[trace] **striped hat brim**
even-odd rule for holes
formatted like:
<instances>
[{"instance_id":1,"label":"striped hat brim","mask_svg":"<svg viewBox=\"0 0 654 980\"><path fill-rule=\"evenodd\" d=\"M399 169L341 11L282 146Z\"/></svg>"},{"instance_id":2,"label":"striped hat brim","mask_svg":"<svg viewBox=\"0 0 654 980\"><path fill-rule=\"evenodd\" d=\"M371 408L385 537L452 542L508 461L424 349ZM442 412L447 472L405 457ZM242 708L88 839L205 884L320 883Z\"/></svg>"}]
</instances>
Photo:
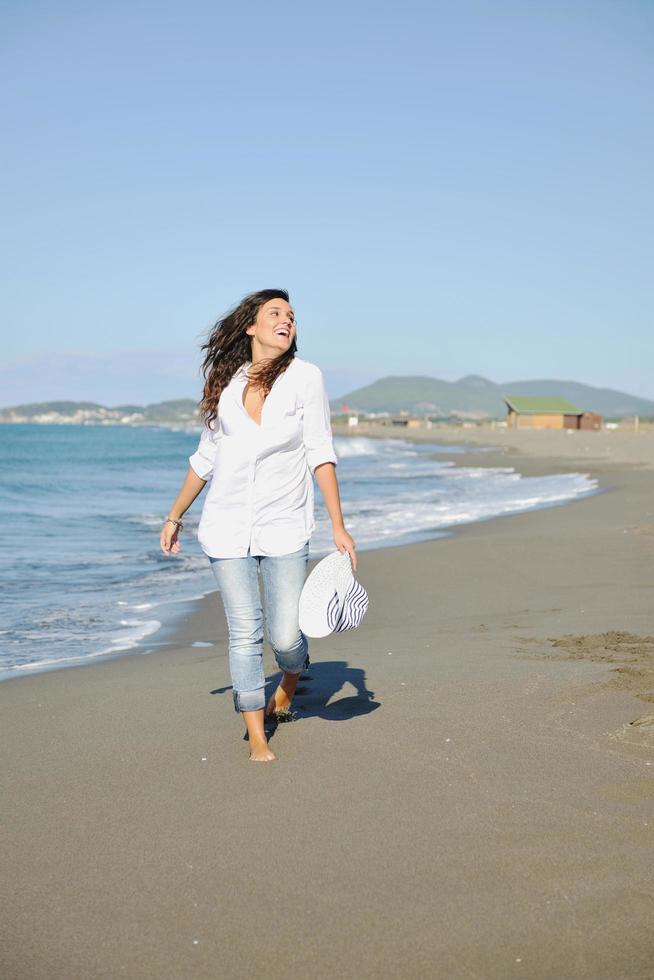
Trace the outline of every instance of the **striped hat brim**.
<instances>
[{"instance_id":1,"label":"striped hat brim","mask_svg":"<svg viewBox=\"0 0 654 980\"><path fill-rule=\"evenodd\" d=\"M327 621L332 632L338 632L359 626L369 605L369 598L365 588L354 578L341 604L336 591L328 605L327 614Z\"/></svg>"},{"instance_id":2,"label":"striped hat brim","mask_svg":"<svg viewBox=\"0 0 654 980\"><path fill-rule=\"evenodd\" d=\"M351 560L349 554L337 551L328 555L317 564L305 581L299 601L299 627L306 636L318 638L355 627L359 625L368 607L368 596L366 590L354 579Z\"/></svg>"}]
</instances>

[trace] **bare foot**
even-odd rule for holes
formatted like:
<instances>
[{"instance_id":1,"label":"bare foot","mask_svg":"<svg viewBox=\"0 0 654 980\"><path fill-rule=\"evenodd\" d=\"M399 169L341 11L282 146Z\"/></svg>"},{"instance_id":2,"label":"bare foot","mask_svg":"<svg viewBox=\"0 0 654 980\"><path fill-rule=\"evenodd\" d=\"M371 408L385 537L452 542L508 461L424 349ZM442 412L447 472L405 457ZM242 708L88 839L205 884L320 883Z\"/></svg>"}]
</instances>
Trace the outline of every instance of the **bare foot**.
<instances>
[{"instance_id":1,"label":"bare foot","mask_svg":"<svg viewBox=\"0 0 654 980\"><path fill-rule=\"evenodd\" d=\"M279 711L282 715L288 712L301 674L288 674L284 672L280 683L267 705L265 714L267 718Z\"/></svg>"},{"instance_id":2,"label":"bare foot","mask_svg":"<svg viewBox=\"0 0 654 980\"><path fill-rule=\"evenodd\" d=\"M269 747L268 743L264 739L263 743L258 741L250 745L250 750L249 757L250 761L259 762L264 762L277 761L277 758Z\"/></svg>"},{"instance_id":3,"label":"bare foot","mask_svg":"<svg viewBox=\"0 0 654 980\"><path fill-rule=\"evenodd\" d=\"M260 762L265 762L276 761L277 756L270 750L264 729L264 709L258 709L253 711L243 711L242 713L246 726L250 750L249 757L251 761Z\"/></svg>"}]
</instances>

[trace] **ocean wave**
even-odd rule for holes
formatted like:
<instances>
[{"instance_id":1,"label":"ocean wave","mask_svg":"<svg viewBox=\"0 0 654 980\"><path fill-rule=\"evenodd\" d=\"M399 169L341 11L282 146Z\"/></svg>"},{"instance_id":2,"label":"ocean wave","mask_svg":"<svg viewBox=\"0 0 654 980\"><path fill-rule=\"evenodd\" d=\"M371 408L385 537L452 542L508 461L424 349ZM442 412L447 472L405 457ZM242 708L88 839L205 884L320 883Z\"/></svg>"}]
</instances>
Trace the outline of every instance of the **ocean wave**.
<instances>
[{"instance_id":1,"label":"ocean wave","mask_svg":"<svg viewBox=\"0 0 654 980\"><path fill-rule=\"evenodd\" d=\"M66 666L131 650L145 653L149 638L176 612L175 605L215 592L215 581L195 535L201 512L201 500L185 515L181 554L165 557L159 548L159 531L163 517L179 489L180 464L196 447L198 430L114 427L89 431L37 427L33 437L44 444L23 463L19 479L41 488L41 497L17 493L11 488L10 553L0 659L4 675ZM335 437L344 516L360 550L441 536L458 524L564 503L597 490L596 483L583 473L524 478L511 467L456 466L453 456L467 447L410 442L404 438ZM320 493L316 491L316 528L309 547L313 558L334 548L331 527ZM134 475L134 460L139 460L139 471Z\"/></svg>"}]
</instances>

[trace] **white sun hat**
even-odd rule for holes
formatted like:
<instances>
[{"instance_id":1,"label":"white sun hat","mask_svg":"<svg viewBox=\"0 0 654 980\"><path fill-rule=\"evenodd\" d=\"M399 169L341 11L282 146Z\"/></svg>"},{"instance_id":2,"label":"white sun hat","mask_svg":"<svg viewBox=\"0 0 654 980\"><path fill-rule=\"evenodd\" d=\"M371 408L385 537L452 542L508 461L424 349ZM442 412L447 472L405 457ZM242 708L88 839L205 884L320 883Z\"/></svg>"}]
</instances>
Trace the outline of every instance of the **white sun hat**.
<instances>
[{"instance_id":1,"label":"white sun hat","mask_svg":"<svg viewBox=\"0 0 654 980\"><path fill-rule=\"evenodd\" d=\"M324 558L318 563L306 579L299 599L299 627L306 636L317 638L358 626L367 610L369 602L368 594L361 584L354 578L350 556L347 552L334 551Z\"/></svg>"}]
</instances>

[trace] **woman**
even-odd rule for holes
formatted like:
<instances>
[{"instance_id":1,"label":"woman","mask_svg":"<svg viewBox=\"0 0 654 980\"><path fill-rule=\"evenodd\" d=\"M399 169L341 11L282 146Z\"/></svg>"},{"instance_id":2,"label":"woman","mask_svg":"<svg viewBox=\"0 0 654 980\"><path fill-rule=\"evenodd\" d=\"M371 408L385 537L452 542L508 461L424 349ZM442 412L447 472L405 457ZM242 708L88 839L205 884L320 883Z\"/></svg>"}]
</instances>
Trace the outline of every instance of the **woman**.
<instances>
[{"instance_id":1,"label":"woman","mask_svg":"<svg viewBox=\"0 0 654 980\"><path fill-rule=\"evenodd\" d=\"M298 625L298 602L306 574L310 537L315 525L313 475L318 483L332 523L334 544L342 552L348 552L356 571L355 543L344 525L335 468L338 461L333 448L328 401L320 369L296 356L296 323L285 290L264 290L247 295L233 310L216 323L204 345L202 414L204 427L184 481L161 531L161 549L168 555L180 552L181 517L211 479L198 527L198 540L209 561L222 597L229 634L229 659L236 712L242 713L248 733L250 760L266 762L276 758L268 745L264 729L264 716L287 717L297 683L308 657L308 644ZM263 616L257 576L262 578L267 636L282 674L281 682L266 707L263 662Z\"/></svg>"}]
</instances>

